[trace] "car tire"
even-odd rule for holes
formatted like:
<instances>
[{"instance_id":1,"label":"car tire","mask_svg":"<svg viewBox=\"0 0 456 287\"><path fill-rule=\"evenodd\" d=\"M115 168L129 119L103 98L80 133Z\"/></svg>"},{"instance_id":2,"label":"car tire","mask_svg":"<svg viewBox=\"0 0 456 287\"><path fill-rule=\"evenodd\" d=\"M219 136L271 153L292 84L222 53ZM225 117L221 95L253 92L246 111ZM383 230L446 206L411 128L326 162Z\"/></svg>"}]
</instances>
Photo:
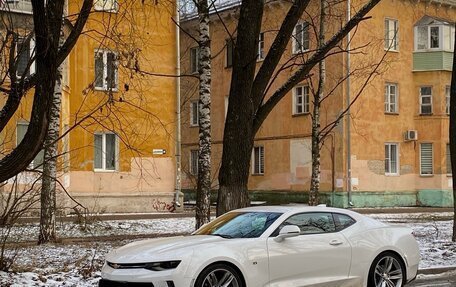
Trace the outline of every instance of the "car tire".
<instances>
[{"instance_id":1,"label":"car tire","mask_svg":"<svg viewBox=\"0 0 456 287\"><path fill-rule=\"evenodd\" d=\"M238 271L234 268L229 265L221 263L216 263L205 268L199 275L195 282L194 287L206 287L223 286L231 280L231 283L226 287L245 287L243 279ZM223 280L222 282L219 280Z\"/></svg>"},{"instance_id":2,"label":"car tire","mask_svg":"<svg viewBox=\"0 0 456 287\"><path fill-rule=\"evenodd\" d=\"M368 282L368 287L373 287L382 286L381 282L389 282L394 284L386 286L391 286L400 287L404 286L406 282L406 271L405 266L402 259L396 254L392 252L384 252L377 256L374 260L371 266L369 271Z\"/></svg>"}]
</instances>

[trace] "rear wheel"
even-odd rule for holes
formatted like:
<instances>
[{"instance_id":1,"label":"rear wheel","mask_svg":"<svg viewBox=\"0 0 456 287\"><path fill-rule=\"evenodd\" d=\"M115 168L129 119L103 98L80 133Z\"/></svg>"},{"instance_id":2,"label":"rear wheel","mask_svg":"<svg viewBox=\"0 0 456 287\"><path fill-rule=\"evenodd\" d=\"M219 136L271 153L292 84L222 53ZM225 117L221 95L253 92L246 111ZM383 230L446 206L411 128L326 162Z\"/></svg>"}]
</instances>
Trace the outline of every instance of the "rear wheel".
<instances>
[{"instance_id":1,"label":"rear wheel","mask_svg":"<svg viewBox=\"0 0 456 287\"><path fill-rule=\"evenodd\" d=\"M402 260L399 256L394 253L390 252L386 252L381 254L376 258L371 266L369 273L368 283L368 287L400 287L404 286L406 280L405 275L405 267Z\"/></svg>"},{"instance_id":2,"label":"rear wheel","mask_svg":"<svg viewBox=\"0 0 456 287\"><path fill-rule=\"evenodd\" d=\"M225 264L220 263L218 264L211 265L202 271L198 277L195 283L194 287L244 287L244 284L239 272L230 266Z\"/></svg>"}]
</instances>

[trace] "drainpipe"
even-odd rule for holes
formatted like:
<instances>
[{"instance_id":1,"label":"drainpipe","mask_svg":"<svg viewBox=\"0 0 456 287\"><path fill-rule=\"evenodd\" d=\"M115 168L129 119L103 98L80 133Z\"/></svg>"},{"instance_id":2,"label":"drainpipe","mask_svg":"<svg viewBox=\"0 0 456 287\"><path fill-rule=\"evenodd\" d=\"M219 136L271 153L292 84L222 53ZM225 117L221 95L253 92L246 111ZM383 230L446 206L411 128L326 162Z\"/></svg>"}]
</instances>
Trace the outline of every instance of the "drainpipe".
<instances>
[{"instance_id":1,"label":"drainpipe","mask_svg":"<svg viewBox=\"0 0 456 287\"><path fill-rule=\"evenodd\" d=\"M175 13L176 31L176 94L176 114L177 120L175 148L176 172L175 190L174 205L175 208L180 207L179 198L181 191L181 106L180 83L180 75L181 71L180 62L180 41L179 32L180 34L179 25L180 21L179 8L179 1L175 1L176 9Z\"/></svg>"},{"instance_id":2,"label":"drainpipe","mask_svg":"<svg viewBox=\"0 0 456 287\"><path fill-rule=\"evenodd\" d=\"M347 87L346 96L346 102L348 110L347 111L346 118L347 132L346 136L347 154L347 181L348 203L349 207L353 206L352 199L351 171L351 155L350 122L350 105L351 101L350 94L350 69L351 71L350 64L350 31L347 35L347 56L346 60L347 60L346 66L347 70L347 82L346 89ZM347 23L351 18L351 1L349 0L347 2Z\"/></svg>"}]
</instances>

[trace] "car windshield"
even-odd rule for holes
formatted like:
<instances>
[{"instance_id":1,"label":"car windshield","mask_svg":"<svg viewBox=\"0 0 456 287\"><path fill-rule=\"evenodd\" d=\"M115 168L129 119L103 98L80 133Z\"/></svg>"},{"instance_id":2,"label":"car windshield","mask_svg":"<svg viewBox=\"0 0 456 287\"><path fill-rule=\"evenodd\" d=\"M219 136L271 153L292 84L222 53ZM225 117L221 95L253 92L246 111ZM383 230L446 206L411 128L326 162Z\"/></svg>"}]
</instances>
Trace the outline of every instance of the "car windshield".
<instances>
[{"instance_id":1,"label":"car windshield","mask_svg":"<svg viewBox=\"0 0 456 287\"><path fill-rule=\"evenodd\" d=\"M195 235L214 235L226 238L255 238L260 236L276 219L282 215L281 213L267 212L230 212L219 217L206 225L205 225L193 233Z\"/></svg>"}]
</instances>

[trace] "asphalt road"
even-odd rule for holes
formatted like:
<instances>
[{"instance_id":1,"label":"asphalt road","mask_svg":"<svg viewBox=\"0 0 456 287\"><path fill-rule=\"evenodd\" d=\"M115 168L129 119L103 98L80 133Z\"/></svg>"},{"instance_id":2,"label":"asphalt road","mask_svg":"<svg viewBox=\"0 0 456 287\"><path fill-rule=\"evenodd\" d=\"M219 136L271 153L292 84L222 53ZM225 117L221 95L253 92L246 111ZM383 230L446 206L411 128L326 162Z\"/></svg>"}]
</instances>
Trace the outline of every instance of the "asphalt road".
<instances>
[{"instance_id":1,"label":"asphalt road","mask_svg":"<svg viewBox=\"0 0 456 287\"><path fill-rule=\"evenodd\" d=\"M456 285L456 272L451 272L453 273L446 273L439 275L428 275L422 278L420 278L416 280L408 285L405 286L410 287L455 287Z\"/></svg>"}]
</instances>

